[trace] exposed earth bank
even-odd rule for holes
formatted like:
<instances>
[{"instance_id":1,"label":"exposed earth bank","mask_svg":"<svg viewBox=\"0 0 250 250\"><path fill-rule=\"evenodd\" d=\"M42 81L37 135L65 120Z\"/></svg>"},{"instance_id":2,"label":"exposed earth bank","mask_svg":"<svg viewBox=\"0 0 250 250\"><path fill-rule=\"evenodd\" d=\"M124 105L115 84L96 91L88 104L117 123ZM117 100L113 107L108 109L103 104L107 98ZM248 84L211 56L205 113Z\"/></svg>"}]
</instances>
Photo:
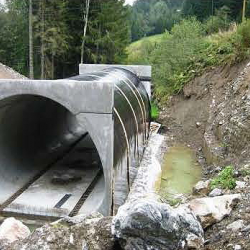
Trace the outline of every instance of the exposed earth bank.
<instances>
[{"instance_id":1,"label":"exposed earth bank","mask_svg":"<svg viewBox=\"0 0 250 250\"><path fill-rule=\"evenodd\" d=\"M205 230L205 249L250 249L250 211L249 207L250 201L250 197L249 193L250 189L249 175L250 171L250 96L250 63L246 62L237 65L220 67L211 69L201 76L196 78L184 87L183 93L172 97L169 102L168 106L161 111L159 120L163 125L162 133L166 134L166 146L171 146L181 144L186 145L194 150L203 169L203 180L205 181L214 177L225 166L232 165L235 169L234 174L237 181L241 181L242 185L232 190L223 190L221 194L238 193L242 193L242 198L230 216L222 220L221 222L209 227ZM234 230L228 225L234 222L236 224L240 222L242 224Z\"/></svg>"},{"instance_id":2,"label":"exposed earth bank","mask_svg":"<svg viewBox=\"0 0 250 250\"><path fill-rule=\"evenodd\" d=\"M26 79L26 77L22 75L5 65L1 63L0 64L0 79Z\"/></svg>"}]
</instances>

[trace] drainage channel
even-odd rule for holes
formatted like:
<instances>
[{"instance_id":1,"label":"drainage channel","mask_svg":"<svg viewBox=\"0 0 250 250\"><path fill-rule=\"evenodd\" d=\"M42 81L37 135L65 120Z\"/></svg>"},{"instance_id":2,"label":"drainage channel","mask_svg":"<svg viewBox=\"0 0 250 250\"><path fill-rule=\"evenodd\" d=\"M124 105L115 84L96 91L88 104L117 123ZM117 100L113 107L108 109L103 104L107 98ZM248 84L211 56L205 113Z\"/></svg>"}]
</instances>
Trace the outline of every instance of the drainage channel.
<instances>
[{"instance_id":1,"label":"drainage channel","mask_svg":"<svg viewBox=\"0 0 250 250\"><path fill-rule=\"evenodd\" d=\"M102 175L102 171L100 169L97 174L86 190L81 197L73 209L70 213L69 216L72 217L77 215L84 203L87 199L93 190L97 183L100 179Z\"/></svg>"},{"instance_id":2,"label":"drainage channel","mask_svg":"<svg viewBox=\"0 0 250 250\"><path fill-rule=\"evenodd\" d=\"M42 220L50 219L57 219L62 216L56 216L52 215L47 216L36 214L27 214L29 215L24 214L20 211L18 212L8 211L7 207L12 204L15 200L25 193L32 185L51 170L58 162L63 160L67 156L85 139L88 134L89 133L85 133L77 140L73 143L69 149L68 149L61 155L51 163L38 173L9 198L4 202L0 206L0 214L5 217L6 216L11 216L16 215L20 217L26 217L34 219L44 219ZM93 190L96 184L99 180L102 175L102 170L100 169L96 174L94 173L92 178L90 182L86 188L82 190L83 193L78 201L75 206L72 206L73 208L69 214L69 216L73 216L77 214ZM54 208L60 210L61 206L71 197L71 193L64 195L64 197L55 204Z\"/></svg>"}]
</instances>

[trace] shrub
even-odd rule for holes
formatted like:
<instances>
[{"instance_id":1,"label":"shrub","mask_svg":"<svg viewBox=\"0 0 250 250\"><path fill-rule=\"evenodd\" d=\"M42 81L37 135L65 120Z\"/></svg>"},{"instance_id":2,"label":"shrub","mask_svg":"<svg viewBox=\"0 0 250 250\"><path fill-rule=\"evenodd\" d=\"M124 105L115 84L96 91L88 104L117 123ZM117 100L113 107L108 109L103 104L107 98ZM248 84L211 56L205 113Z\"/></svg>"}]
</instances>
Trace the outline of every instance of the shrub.
<instances>
[{"instance_id":1,"label":"shrub","mask_svg":"<svg viewBox=\"0 0 250 250\"><path fill-rule=\"evenodd\" d=\"M171 32L166 32L158 36L149 37L135 43L130 47L128 60L127 63L136 64L149 64L153 66L152 71L152 77L154 85L154 96L157 100L159 105L167 103L169 95L177 94L182 90L184 85L195 77L201 75L208 67L226 64L232 65L246 59L250 53L250 20L246 21L237 28L235 24L226 31L206 36L206 32L207 26L193 18L183 20L172 28ZM216 30L222 27L227 28L229 23L225 9L223 13L217 13L218 20L218 24L214 23ZM139 44L141 46L135 46Z\"/></svg>"},{"instance_id":2,"label":"shrub","mask_svg":"<svg viewBox=\"0 0 250 250\"><path fill-rule=\"evenodd\" d=\"M216 11L216 15L214 16L210 16L207 20L204 25L206 33L209 34L216 33L220 31L224 31L228 29L230 25L229 14L230 10L227 6L223 6L221 9L217 10Z\"/></svg>"},{"instance_id":3,"label":"shrub","mask_svg":"<svg viewBox=\"0 0 250 250\"><path fill-rule=\"evenodd\" d=\"M213 179L210 184L212 189L219 187L219 188L228 189L234 189L236 185L236 181L233 176L234 170L235 169L231 166L227 166L220 172L218 176Z\"/></svg>"},{"instance_id":4,"label":"shrub","mask_svg":"<svg viewBox=\"0 0 250 250\"><path fill-rule=\"evenodd\" d=\"M241 42L241 46L244 48L242 49L246 48L250 48L250 20L247 20L238 27L237 34L239 35Z\"/></svg>"}]
</instances>

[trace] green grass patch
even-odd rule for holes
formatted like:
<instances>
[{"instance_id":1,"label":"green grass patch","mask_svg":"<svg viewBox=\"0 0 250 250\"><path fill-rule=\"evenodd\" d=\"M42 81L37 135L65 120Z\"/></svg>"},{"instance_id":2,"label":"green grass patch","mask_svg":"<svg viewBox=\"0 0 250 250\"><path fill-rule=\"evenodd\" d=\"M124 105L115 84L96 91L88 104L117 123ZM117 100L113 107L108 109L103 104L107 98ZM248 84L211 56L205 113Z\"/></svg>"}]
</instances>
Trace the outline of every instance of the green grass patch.
<instances>
[{"instance_id":1,"label":"green grass patch","mask_svg":"<svg viewBox=\"0 0 250 250\"><path fill-rule=\"evenodd\" d=\"M159 115L159 110L156 104L155 103L151 103L151 119L155 121L156 120L158 119Z\"/></svg>"},{"instance_id":2,"label":"green grass patch","mask_svg":"<svg viewBox=\"0 0 250 250\"><path fill-rule=\"evenodd\" d=\"M219 173L217 177L216 177L212 180L210 185L211 187L211 189L217 188L230 189L234 189L236 185L236 181L234 177L233 176L234 172L234 168L231 166L227 166Z\"/></svg>"}]
</instances>

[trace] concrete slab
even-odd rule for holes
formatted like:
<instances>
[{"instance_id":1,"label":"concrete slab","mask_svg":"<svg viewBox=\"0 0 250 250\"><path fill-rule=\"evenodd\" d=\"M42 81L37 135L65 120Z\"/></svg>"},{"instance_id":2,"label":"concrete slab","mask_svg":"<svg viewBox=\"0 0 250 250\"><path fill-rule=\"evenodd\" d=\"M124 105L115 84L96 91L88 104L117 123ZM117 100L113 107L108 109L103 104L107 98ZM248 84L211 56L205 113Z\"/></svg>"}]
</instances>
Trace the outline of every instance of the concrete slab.
<instances>
[{"instance_id":1,"label":"concrete slab","mask_svg":"<svg viewBox=\"0 0 250 250\"><path fill-rule=\"evenodd\" d=\"M130 71L137 75L137 76L145 78L146 77L151 78L152 72L152 67L149 65L118 65L100 64L80 64L79 67L79 72L80 74L91 73L114 67L118 68L122 68Z\"/></svg>"},{"instance_id":2,"label":"concrete slab","mask_svg":"<svg viewBox=\"0 0 250 250\"><path fill-rule=\"evenodd\" d=\"M89 136L80 143L77 146L73 151L52 167L52 168L36 181L24 192L7 207L4 210L4 212L12 212L26 214L49 216L59 216L57 217L68 215L75 206L83 194L89 186L100 170L100 165L96 164L99 162L98 155L95 151L94 145ZM102 202L104 191L104 181L98 184L97 187L98 191L95 193L96 197L92 201L88 203L87 207L88 211L98 209ZM66 174L73 175L80 178L71 182L53 183L53 176L64 175ZM59 208L55 208L57 203L62 203Z\"/></svg>"},{"instance_id":3,"label":"concrete slab","mask_svg":"<svg viewBox=\"0 0 250 250\"><path fill-rule=\"evenodd\" d=\"M80 210L78 214L89 214L94 212L98 212L99 209L98 209L101 205L102 203L103 191L105 184L104 176L102 176L97 183L94 189L87 199L84 203Z\"/></svg>"}]
</instances>

